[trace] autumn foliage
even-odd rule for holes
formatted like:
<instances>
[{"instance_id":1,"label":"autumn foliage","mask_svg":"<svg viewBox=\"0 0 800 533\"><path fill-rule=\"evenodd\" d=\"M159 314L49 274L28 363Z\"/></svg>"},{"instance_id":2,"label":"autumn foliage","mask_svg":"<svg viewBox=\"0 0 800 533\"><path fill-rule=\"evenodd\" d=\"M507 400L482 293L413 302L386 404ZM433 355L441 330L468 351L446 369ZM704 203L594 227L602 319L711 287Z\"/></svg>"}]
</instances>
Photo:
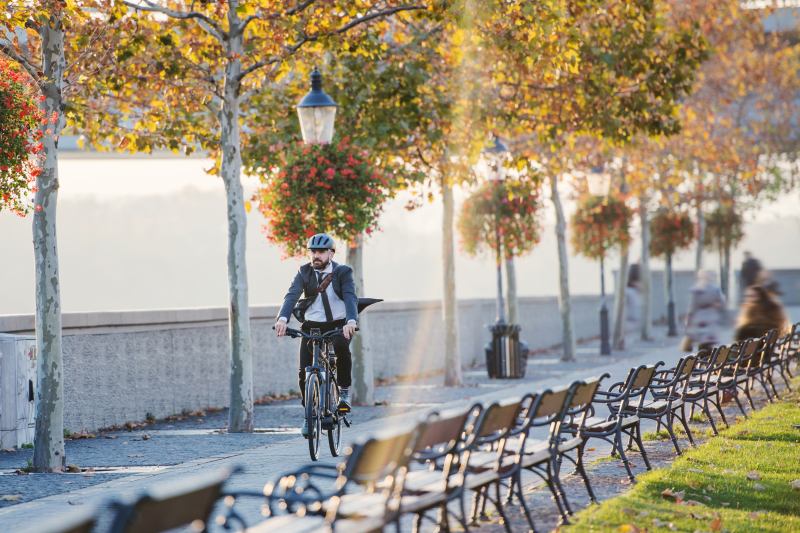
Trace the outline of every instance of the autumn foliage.
<instances>
[{"instance_id":1,"label":"autumn foliage","mask_svg":"<svg viewBox=\"0 0 800 533\"><path fill-rule=\"evenodd\" d=\"M690 216L686 211L662 209L655 213L650 222L651 239L650 244L650 253L656 257L671 255L678 251L689 247L695 238L695 229L694 224Z\"/></svg>"},{"instance_id":2,"label":"autumn foliage","mask_svg":"<svg viewBox=\"0 0 800 533\"><path fill-rule=\"evenodd\" d=\"M720 205L711 212L706 215L706 230L704 236L704 246L719 250L725 250L735 246L741 241L744 236L742 215L736 211L734 207L729 205Z\"/></svg>"},{"instance_id":3,"label":"autumn foliage","mask_svg":"<svg viewBox=\"0 0 800 533\"><path fill-rule=\"evenodd\" d=\"M40 125L46 120L38 105L35 90L22 73L0 56L0 210L9 209L21 215L25 214L30 208L30 196L36 176L41 172L38 155L42 150Z\"/></svg>"},{"instance_id":4,"label":"autumn foliage","mask_svg":"<svg viewBox=\"0 0 800 533\"><path fill-rule=\"evenodd\" d=\"M632 216L632 210L628 207L623 198L612 195L607 197L603 196L588 195L583 198L571 219L571 241L576 252L591 259L602 259L610 248L627 244L631 241L629 227Z\"/></svg>"},{"instance_id":5,"label":"autumn foliage","mask_svg":"<svg viewBox=\"0 0 800 533\"><path fill-rule=\"evenodd\" d=\"M505 256L510 257L518 256L530 251L540 241L541 231L540 217L542 206L538 183L529 179L515 179L502 181L488 181L483 184L464 201L458 221L458 229L464 251L471 255L477 255L482 249L496 250L497 242L496 235L499 234ZM499 224L499 232L495 230Z\"/></svg>"},{"instance_id":6,"label":"autumn foliage","mask_svg":"<svg viewBox=\"0 0 800 533\"><path fill-rule=\"evenodd\" d=\"M276 147L280 163L277 167L260 169L262 185L256 194L260 211L268 221L265 230L268 240L282 247L289 256L304 254L306 238L318 232L329 232L345 242L351 242L363 232L369 234L378 228L378 218L385 200L392 195L395 174L384 165L380 170L370 163L368 153L351 144L345 137L338 142L325 145L305 145L298 143Z\"/></svg>"}]
</instances>

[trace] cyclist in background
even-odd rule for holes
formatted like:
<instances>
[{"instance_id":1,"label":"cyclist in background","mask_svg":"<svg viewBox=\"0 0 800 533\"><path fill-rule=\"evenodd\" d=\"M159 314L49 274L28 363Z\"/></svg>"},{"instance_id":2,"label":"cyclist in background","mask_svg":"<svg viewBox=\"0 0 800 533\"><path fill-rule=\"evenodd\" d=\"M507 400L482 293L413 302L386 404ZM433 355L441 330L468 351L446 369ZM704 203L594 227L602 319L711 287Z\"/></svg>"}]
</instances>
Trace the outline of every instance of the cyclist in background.
<instances>
[{"instance_id":1,"label":"cyclist in background","mask_svg":"<svg viewBox=\"0 0 800 533\"><path fill-rule=\"evenodd\" d=\"M285 335L289 318L302 293L309 303L305 310L305 318L301 329L307 333L312 329L319 329L321 334L341 327L343 335L334 337L333 344L337 359L337 375L340 388L340 402L338 407L341 412L349 412L351 408L350 400L351 370L352 364L349 343L357 328L358 310L358 300L355 290L352 267L336 263L332 260L335 253L335 240L326 233L319 233L309 239L307 246L311 256L311 261L301 266L286 294L275 325L276 334L280 337ZM307 339L303 339L300 346L298 382L305 406L305 367L311 365L313 356L311 343ZM303 436L308 436L307 422L304 421L302 431Z\"/></svg>"}]
</instances>

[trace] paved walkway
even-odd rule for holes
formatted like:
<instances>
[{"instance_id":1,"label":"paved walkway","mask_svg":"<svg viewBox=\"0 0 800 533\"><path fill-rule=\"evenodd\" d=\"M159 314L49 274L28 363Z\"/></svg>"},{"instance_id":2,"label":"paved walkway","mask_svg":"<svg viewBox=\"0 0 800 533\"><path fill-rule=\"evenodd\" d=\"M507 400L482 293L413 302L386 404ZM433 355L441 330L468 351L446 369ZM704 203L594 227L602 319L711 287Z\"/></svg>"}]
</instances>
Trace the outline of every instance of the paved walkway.
<instances>
[{"instance_id":1,"label":"paved walkway","mask_svg":"<svg viewBox=\"0 0 800 533\"><path fill-rule=\"evenodd\" d=\"M298 427L302 412L296 399L259 406L256 410L257 433L251 434L228 434L223 431L227 413L197 413L182 420L163 421L130 431L103 434L91 439L67 441L67 462L91 471L72 474L41 474L15 475L14 469L25 466L31 450L0 453L0 495L20 495L18 500L0 502L0 527L1 531L25 531L42 516L57 516L78 508L105 507L110 499L133 494L153 484L190 476L223 466L241 465L245 470L233 478L229 486L234 489L260 490L264 483L275 478L278 474L301 466L309 461L306 441L300 437ZM441 378L430 378L412 383L400 383L378 387L375 407L355 407L353 427L345 430L343 441L351 442L360 435L409 422L410 414L423 412L433 406L441 408L522 395L529 391L558 386L593 375L609 372L614 380L622 379L631 366L664 360L668 365L678 359L677 338L665 339L661 329L656 328L657 339L650 342L630 342L628 350L605 357L599 355L596 342L578 348L577 361L562 363L556 353L538 355L529 360L526 378L522 380L488 380L483 369L465 371L465 385L457 388L441 387ZM324 462L334 463L323 441L321 448ZM800 319L800 309L792 309L792 318Z\"/></svg>"}]
</instances>

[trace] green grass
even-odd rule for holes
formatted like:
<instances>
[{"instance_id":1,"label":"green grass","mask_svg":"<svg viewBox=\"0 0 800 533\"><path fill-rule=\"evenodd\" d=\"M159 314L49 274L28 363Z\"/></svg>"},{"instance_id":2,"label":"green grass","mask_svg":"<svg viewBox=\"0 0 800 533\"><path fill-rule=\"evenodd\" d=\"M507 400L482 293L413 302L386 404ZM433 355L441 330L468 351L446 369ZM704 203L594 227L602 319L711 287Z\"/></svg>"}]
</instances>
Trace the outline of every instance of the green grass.
<instances>
[{"instance_id":1,"label":"green grass","mask_svg":"<svg viewBox=\"0 0 800 533\"><path fill-rule=\"evenodd\" d=\"M764 407L747 420L740 422L675 460L670 467L646 473L637 478L638 482L629 492L577 513L571 526L562 527L562 531L576 532L587 531L693 531L793 532L800 531L800 490L793 490L792 481L800 479L800 430L792 426L800 423L800 394L795 393L778 403ZM800 379L795 379L793 388L800 388Z\"/></svg>"}]
</instances>

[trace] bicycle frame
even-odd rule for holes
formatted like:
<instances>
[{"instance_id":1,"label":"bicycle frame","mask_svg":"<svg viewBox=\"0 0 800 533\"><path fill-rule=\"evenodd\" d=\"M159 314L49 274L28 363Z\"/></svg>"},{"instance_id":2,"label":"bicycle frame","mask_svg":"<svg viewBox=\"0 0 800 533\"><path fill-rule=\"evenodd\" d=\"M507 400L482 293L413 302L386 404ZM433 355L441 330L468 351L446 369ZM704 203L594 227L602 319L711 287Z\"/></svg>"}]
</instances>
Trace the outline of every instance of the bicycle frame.
<instances>
[{"instance_id":1,"label":"bicycle frame","mask_svg":"<svg viewBox=\"0 0 800 533\"><path fill-rule=\"evenodd\" d=\"M330 401L329 386L332 379L332 368L327 354L333 351L332 339L312 339L312 364L305 367L306 381L311 373L317 373L320 378L321 385L320 390L320 401L324 416L329 416L334 412L330 407ZM310 335L320 335L320 329L314 329L310 330ZM325 379L321 379L319 375L321 370L325 370Z\"/></svg>"}]
</instances>

